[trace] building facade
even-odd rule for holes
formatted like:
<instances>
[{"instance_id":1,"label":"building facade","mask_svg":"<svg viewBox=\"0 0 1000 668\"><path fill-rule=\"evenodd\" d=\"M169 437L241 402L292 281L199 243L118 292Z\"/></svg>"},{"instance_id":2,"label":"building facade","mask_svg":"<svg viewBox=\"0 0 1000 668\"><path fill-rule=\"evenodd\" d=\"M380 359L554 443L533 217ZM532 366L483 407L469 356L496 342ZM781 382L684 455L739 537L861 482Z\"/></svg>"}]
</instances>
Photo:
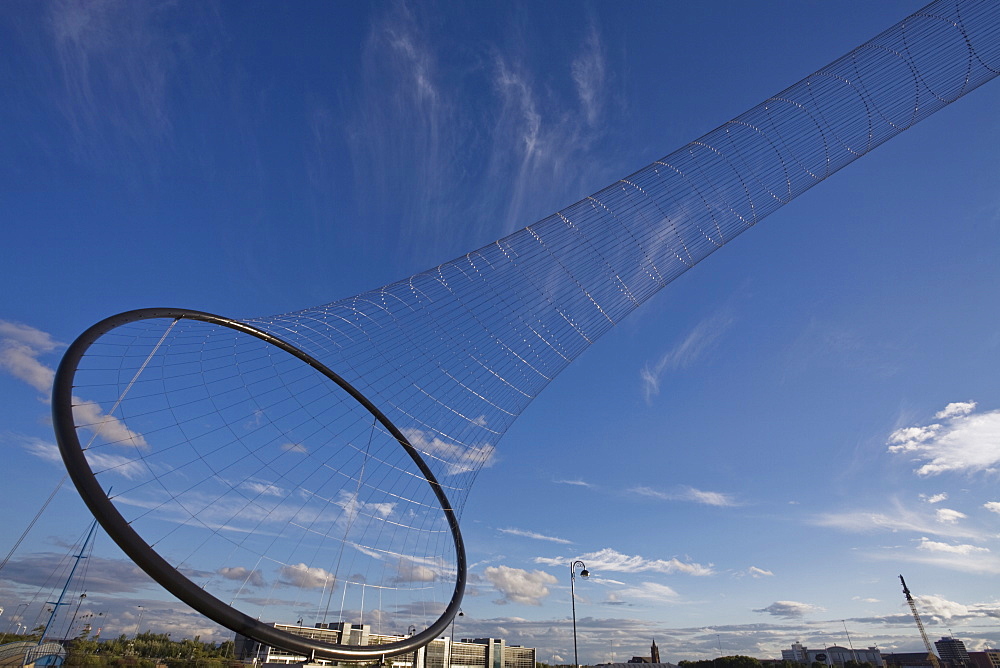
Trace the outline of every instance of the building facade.
<instances>
[{"instance_id":1,"label":"building facade","mask_svg":"<svg viewBox=\"0 0 1000 668\"><path fill-rule=\"evenodd\" d=\"M454 642L442 637L413 653L387 658L385 664L386 668L534 668L536 659L535 649L506 644L503 639L488 638L466 639ZM275 628L297 635L332 643L369 646L385 644L401 640L404 636L372 633L370 625L341 623L319 624L313 627L274 623ZM238 634L235 641L236 659L261 667L282 666L304 663L306 657L268 646ZM324 666L358 666L363 664L318 659L311 665Z\"/></svg>"},{"instance_id":2,"label":"building facade","mask_svg":"<svg viewBox=\"0 0 1000 668\"><path fill-rule=\"evenodd\" d=\"M934 643L939 657L943 661L955 667L965 667L971 665L971 659L963 641L957 639L952 637L943 637Z\"/></svg>"},{"instance_id":3,"label":"building facade","mask_svg":"<svg viewBox=\"0 0 1000 668\"><path fill-rule=\"evenodd\" d=\"M884 668L885 664L880 651L875 646L863 649L855 649L838 646L831 646L824 649L810 649L797 642L792 644L791 649L782 650L782 660L810 665L815 662L831 666L844 666L847 662L852 661L859 663L870 663L878 668Z\"/></svg>"},{"instance_id":4,"label":"building facade","mask_svg":"<svg viewBox=\"0 0 1000 668\"><path fill-rule=\"evenodd\" d=\"M985 649L984 651L972 652L968 653L973 666L976 668L1000 668L1000 650L996 649Z\"/></svg>"}]
</instances>

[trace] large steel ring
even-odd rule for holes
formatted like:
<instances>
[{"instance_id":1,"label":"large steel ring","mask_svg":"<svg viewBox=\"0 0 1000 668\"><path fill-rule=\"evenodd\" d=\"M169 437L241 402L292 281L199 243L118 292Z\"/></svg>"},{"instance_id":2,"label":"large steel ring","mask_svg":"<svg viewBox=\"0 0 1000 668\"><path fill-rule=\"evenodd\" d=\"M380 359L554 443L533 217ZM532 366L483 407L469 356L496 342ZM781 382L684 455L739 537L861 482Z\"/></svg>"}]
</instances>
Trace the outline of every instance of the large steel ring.
<instances>
[{"instance_id":1,"label":"large steel ring","mask_svg":"<svg viewBox=\"0 0 1000 668\"><path fill-rule=\"evenodd\" d=\"M313 357L278 337L241 322L213 314L185 309L149 308L129 311L107 318L90 327L73 342L64 355L55 374L52 406L54 429L61 455L71 478L89 509L111 537L133 561L171 594L212 620L236 632L265 644L309 657L342 660L367 660L413 652L441 635L459 612L467 579L467 560L457 517L442 487L420 454L395 425L365 396L343 378ZM298 358L331 380L363 406L395 439L414 462L431 487L445 515L454 541L456 564L456 580L451 600L439 618L426 629L396 642L372 646L332 644L302 637L276 628L248 616L210 594L182 574L155 551L131 526L111 501L99 483L86 457L78 436L73 415L73 383L78 364L90 346L107 333L125 324L150 319L191 319L226 327L255 337Z\"/></svg>"}]
</instances>

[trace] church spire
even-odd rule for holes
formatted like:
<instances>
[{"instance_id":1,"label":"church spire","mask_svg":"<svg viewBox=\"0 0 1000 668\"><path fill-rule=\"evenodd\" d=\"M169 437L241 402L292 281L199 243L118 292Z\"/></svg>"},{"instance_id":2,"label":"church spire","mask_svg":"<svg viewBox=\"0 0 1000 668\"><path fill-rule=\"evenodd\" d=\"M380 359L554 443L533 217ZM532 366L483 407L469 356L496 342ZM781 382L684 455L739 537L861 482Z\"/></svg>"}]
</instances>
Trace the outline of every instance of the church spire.
<instances>
[{"instance_id":1,"label":"church spire","mask_svg":"<svg viewBox=\"0 0 1000 668\"><path fill-rule=\"evenodd\" d=\"M660 659L659 650L655 642L655 639L653 639L651 647L651 663L657 664L661 662Z\"/></svg>"}]
</instances>

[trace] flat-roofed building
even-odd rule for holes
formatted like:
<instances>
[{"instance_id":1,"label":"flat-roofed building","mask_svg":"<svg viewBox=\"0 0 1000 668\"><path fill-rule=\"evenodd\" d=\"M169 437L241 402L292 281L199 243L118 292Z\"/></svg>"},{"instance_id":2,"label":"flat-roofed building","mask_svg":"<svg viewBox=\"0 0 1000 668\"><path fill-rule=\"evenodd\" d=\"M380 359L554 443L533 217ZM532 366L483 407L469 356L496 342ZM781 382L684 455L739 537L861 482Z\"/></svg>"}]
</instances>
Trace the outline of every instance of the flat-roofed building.
<instances>
[{"instance_id":1,"label":"flat-roofed building","mask_svg":"<svg viewBox=\"0 0 1000 668\"><path fill-rule=\"evenodd\" d=\"M969 666L971 661L964 642L952 637L943 637L934 643L937 650L937 653L941 660L956 668Z\"/></svg>"},{"instance_id":2,"label":"flat-roofed building","mask_svg":"<svg viewBox=\"0 0 1000 668\"><path fill-rule=\"evenodd\" d=\"M824 649L810 649L797 642L792 644L791 649L782 650L782 660L786 660L809 665L816 662L830 666L843 666L850 661L861 663L867 662L879 668L885 665L880 651L875 647L871 647L863 649L854 649L837 646L831 646Z\"/></svg>"},{"instance_id":3,"label":"flat-roofed building","mask_svg":"<svg viewBox=\"0 0 1000 668\"><path fill-rule=\"evenodd\" d=\"M388 668L535 668L536 649L506 644L503 639L489 638L465 639L453 642L448 638L439 638L414 652L387 658L384 665ZM305 626L274 623L275 628L301 636L333 643L370 646L399 641L406 636L372 633L370 625L339 623ZM268 646L237 634L235 644L236 659L262 667L302 664L306 657ZM366 664L318 659L309 665L324 666L358 666Z\"/></svg>"},{"instance_id":4,"label":"flat-roofed building","mask_svg":"<svg viewBox=\"0 0 1000 668\"><path fill-rule=\"evenodd\" d=\"M987 649L983 651L978 651L968 652L972 665L976 668L1000 668L1000 650L996 649Z\"/></svg>"}]
</instances>

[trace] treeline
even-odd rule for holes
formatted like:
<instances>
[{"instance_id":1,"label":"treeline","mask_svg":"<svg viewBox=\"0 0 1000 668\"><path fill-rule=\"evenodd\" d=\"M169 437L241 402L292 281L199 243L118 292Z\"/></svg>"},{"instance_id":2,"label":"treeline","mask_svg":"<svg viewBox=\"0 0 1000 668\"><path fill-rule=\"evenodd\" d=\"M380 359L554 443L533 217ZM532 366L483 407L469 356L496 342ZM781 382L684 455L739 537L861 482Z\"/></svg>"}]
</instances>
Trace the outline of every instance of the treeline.
<instances>
[{"instance_id":1,"label":"treeline","mask_svg":"<svg viewBox=\"0 0 1000 668\"><path fill-rule=\"evenodd\" d=\"M762 668L762 662L755 658L743 655L730 656L720 657L716 659L692 661L682 660L677 664L682 668Z\"/></svg>"},{"instance_id":2,"label":"treeline","mask_svg":"<svg viewBox=\"0 0 1000 668\"><path fill-rule=\"evenodd\" d=\"M235 660L233 640L217 644L201 641L197 636L193 639L171 640L168 634L155 634L148 631L131 638L122 635L115 639L100 641L84 636L70 641L67 645L67 655L64 666L76 668L156 668L164 665L170 668L222 668L243 667L242 663ZM40 636L36 634L22 636L8 635L4 642L23 640L37 641Z\"/></svg>"},{"instance_id":3,"label":"treeline","mask_svg":"<svg viewBox=\"0 0 1000 668\"><path fill-rule=\"evenodd\" d=\"M763 663L755 658L741 655L721 657L714 659L693 661L683 660L678 663L679 668L763 668ZM767 661L768 668L830 668L826 663L814 662L810 664L798 663L787 660L780 661ZM876 668L871 662L860 662L849 660L843 664L843 668Z\"/></svg>"}]
</instances>

